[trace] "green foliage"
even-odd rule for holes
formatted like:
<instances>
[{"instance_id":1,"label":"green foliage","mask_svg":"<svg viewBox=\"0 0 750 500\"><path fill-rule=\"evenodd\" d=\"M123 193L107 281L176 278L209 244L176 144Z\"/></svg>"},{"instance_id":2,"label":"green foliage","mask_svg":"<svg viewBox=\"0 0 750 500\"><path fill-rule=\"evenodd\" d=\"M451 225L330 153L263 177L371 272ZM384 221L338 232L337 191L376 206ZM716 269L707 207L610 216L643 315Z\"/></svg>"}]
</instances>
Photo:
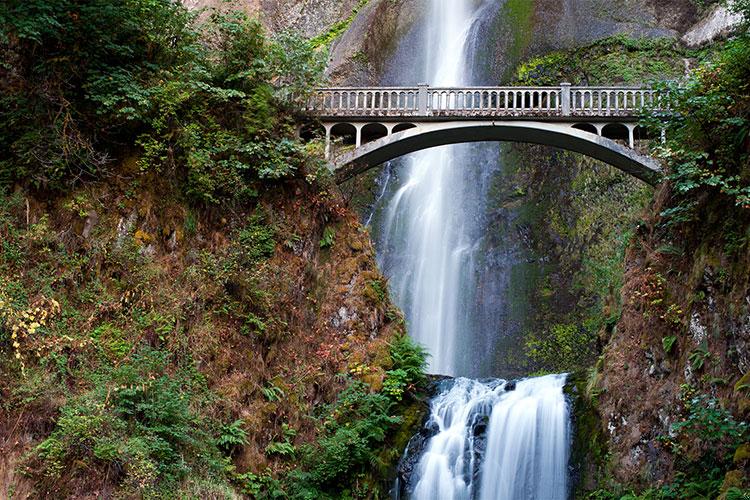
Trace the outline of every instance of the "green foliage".
<instances>
[{"instance_id":1,"label":"green foliage","mask_svg":"<svg viewBox=\"0 0 750 500\"><path fill-rule=\"evenodd\" d=\"M269 472L258 474L248 472L243 474L237 474L234 479L240 486L243 493L253 498L287 498L283 490L279 481L273 478Z\"/></svg>"},{"instance_id":2,"label":"green foliage","mask_svg":"<svg viewBox=\"0 0 750 500\"><path fill-rule=\"evenodd\" d=\"M367 281L367 290L366 294L375 301L376 304L381 304L385 303L387 296L387 285L380 279L376 279Z\"/></svg>"},{"instance_id":3,"label":"green foliage","mask_svg":"<svg viewBox=\"0 0 750 500\"><path fill-rule=\"evenodd\" d=\"M708 350L706 343L704 342L697 348L691 352L688 359L691 365L694 370L699 371L703 369L706 360L710 358L711 354Z\"/></svg>"},{"instance_id":4,"label":"green foliage","mask_svg":"<svg viewBox=\"0 0 750 500\"><path fill-rule=\"evenodd\" d=\"M721 210L717 206L726 206L726 210L738 210L737 216L727 218L744 220L743 209L750 207L750 156L746 146L750 127L750 38L746 26L735 38L727 42L714 58L703 64L688 81L664 85L664 91L668 93L671 110L670 114L655 113L645 122L655 130L666 126L667 143L656 151L668 164L673 197L662 213L666 228L701 222L707 210Z\"/></svg>"},{"instance_id":5,"label":"green foliage","mask_svg":"<svg viewBox=\"0 0 750 500\"><path fill-rule=\"evenodd\" d=\"M400 401L403 397L403 395L409 384L408 372L402 369L397 369L395 370L389 370L383 384L382 392L396 401Z\"/></svg>"},{"instance_id":6,"label":"green foliage","mask_svg":"<svg viewBox=\"0 0 750 500\"><path fill-rule=\"evenodd\" d=\"M394 338L390 345L390 356L393 362L392 371L399 372L396 378L405 384L403 387L415 391L423 388L427 381L425 373L427 366L427 359L428 355L426 349L422 346L418 344L407 335L399 335ZM390 378L391 371L389 370L387 379Z\"/></svg>"},{"instance_id":7,"label":"green foliage","mask_svg":"<svg viewBox=\"0 0 750 500\"><path fill-rule=\"evenodd\" d=\"M297 435L297 431L285 423L282 426L281 441L273 441L266 447L265 451L267 455L277 455L286 458L293 458L297 452L291 440Z\"/></svg>"},{"instance_id":8,"label":"green foliage","mask_svg":"<svg viewBox=\"0 0 750 500\"><path fill-rule=\"evenodd\" d=\"M551 85L556 86L565 81L578 85L592 85L621 83L632 84L641 84L653 79L660 79L679 76L683 73L682 59L691 55L671 38L654 39L650 38L636 39L623 35L617 35L575 50L554 52L532 59L518 68L516 77L517 83L527 85Z\"/></svg>"},{"instance_id":9,"label":"green foliage","mask_svg":"<svg viewBox=\"0 0 750 500\"><path fill-rule=\"evenodd\" d=\"M401 421L399 417L390 415L393 403L386 395L370 392L367 385L358 381L350 381L335 403L325 412L322 422L322 436L315 445L302 447L302 468L291 473L288 478L288 491L293 498L333 498L335 494L347 491L356 476L365 473L370 466L379 460L375 452L378 446L384 442L388 431Z\"/></svg>"},{"instance_id":10,"label":"green foliage","mask_svg":"<svg viewBox=\"0 0 750 500\"><path fill-rule=\"evenodd\" d=\"M285 395L284 391L280 388L274 385L268 385L270 386L262 387L261 391L266 399L270 402L275 402L281 400Z\"/></svg>"},{"instance_id":11,"label":"green foliage","mask_svg":"<svg viewBox=\"0 0 750 500\"><path fill-rule=\"evenodd\" d=\"M244 420L236 420L221 427L217 441L217 445L224 451L230 454L237 447L247 444L247 432L244 428Z\"/></svg>"},{"instance_id":12,"label":"green foliage","mask_svg":"<svg viewBox=\"0 0 750 500\"><path fill-rule=\"evenodd\" d=\"M683 395L685 418L672 425L672 430L678 437L686 435L698 438L707 452L716 456L721 460L722 455L734 451L747 438L749 427L747 422L738 422L729 411L722 407L718 400L705 394L696 394L692 391L685 391Z\"/></svg>"},{"instance_id":13,"label":"green foliage","mask_svg":"<svg viewBox=\"0 0 750 500\"><path fill-rule=\"evenodd\" d=\"M0 177L5 182L31 182L43 188L63 188L82 179L106 176L118 160L137 150L141 172L173 172L191 198L208 202L255 196L255 183L291 176L306 164L302 146L295 141L290 118L291 105L318 81L324 61L304 41L286 32L268 40L259 23L237 13L212 15L207 22L197 23L191 13L178 2L166 0L98 0L83 3L72 0L12 0L3 6L0 48L11 77L0 81Z\"/></svg>"},{"instance_id":14,"label":"green foliage","mask_svg":"<svg viewBox=\"0 0 750 500\"><path fill-rule=\"evenodd\" d=\"M357 4L354 8L351 15L345 19L337 22L326 31L309 40L309 44L312 48L317 49L323 47L328 48L331 44L334 41L347 31L359 12L370 0L359 0Z\"/></svg>"},{"instance_id":15,"label":"green foliage","mask_svg":"<svg viewBox=\"0 0 750 500\"><path fill-rule=\"evenodd\" d=\"M256 213L248 219L247 225L240 229L237 235L237 240L239 244L243 264L251 264L272 257L275 251L276 242L274 228L264 222L263 214Z\"/></svg>"},{"instance_id":16,"label":"green foliage","mask_svg":"<svg viewBox=\"0 0 750 500\"><path fill-rule=\"evenodd\" d=\"M575 324L554 324L541 336L528 335L525 344L525 352L530 359L552 370L566 371L585 365L585 361L590 356L592 345L596 338L596 330Z\"/></svg>"},{"instance_id":17,"label":"green foliage","mask_svg":"<svg viewBox=\"0 0 750 500\"><path fill-rule=\"evenodd\" d=\"M670 354L672 351L676 343L677 339L677 337L673 335L672 335L665 337L662 339L662 343L664 351L666 354Z\"/></svg>"},{"instance_id":18,"label":"green foliage","mask_svg":"<svg viewBox=\"0 0 750 500\"><path fill-rule=\"evenodd\" d=\"M335 235L336 233L334 228L330 226L326 226L325 228L319 245L321 249L325 249L330 248L335 244Z\"/></svg>"},{"instance_id":19,"label":"green foliage","mask_svg":"<svg viewBox=\"0 0 750 500\"><path fill-rule=\"evenodd\" d=\"M358 480L366 475L371 468L382 466L381 450L390 434L402 421L401 417L395 416L397 406L408 392L413 395L426 384L426 351L405 335L395 337L390 346L391 370L387 371L383 389L379 392L371 392L369 386L359 381L350 379L334 404L322 409L320 424L321 436L315 444L299 447L298 454L301 458L301 468L291 472L285 480L287 494L292 498L345 498L356 490Z\"/></svg>"},{"instance_id":20,"label":"green foliage","mask_svg":"<svg viewBox=\"0 0 750 500\"><path fill-rule=\"evenodd\" d=\"M682 500L686 499L697 500L712 500L718 497L724 477L719 469L712 469L706 474L699 476L687 475L683 473L677 473L672 483L661 487L650 488L638 494L633 492L624 493L601 490L592 493L589 498L593 500Z\"/></svg>"},{"instance_id":21,"label":"green foliage","mask_svg":"<svg viewBox=\"0 0 750 500\"><path fill-rule=\"evenodd\" d=\"M38 460L45 475L54 479L75 469L85 470L94 465L105 463L123 470L122 484L125 490L151 492L174 488L178 482L188 474L200 476L209 472L216 473L220 454L217 448L211 447L208 426L191 408L199 399L204 389L200 378L196 379L189 370L168 374L164 373L169 361L169 354L142 348L127 362L117 365L104 365L97 371L90 374L90 388L69 400L62 409L53 432L37 446L29 460Z\"/></svg>"}]
</instances>

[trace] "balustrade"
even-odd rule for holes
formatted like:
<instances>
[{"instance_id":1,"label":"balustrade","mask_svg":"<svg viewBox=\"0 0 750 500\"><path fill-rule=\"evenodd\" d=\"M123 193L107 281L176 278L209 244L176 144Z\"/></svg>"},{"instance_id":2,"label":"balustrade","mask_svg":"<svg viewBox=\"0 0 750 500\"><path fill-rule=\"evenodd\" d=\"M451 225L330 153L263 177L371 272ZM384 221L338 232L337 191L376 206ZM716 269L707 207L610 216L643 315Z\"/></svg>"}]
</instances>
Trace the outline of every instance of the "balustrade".
<instances>
[{"instance_id":1,"label":"balustrade","mask_svg":"<svg viewBox=\"0 0 750 500\"><path fill-rule=\"evenodd\" d=\"M660 100L657 92L649 89L618 87L572 87L568 84L563 84L559 87L488 87L444 88L427 86L379 88L330 88L314 90L303 110L311 114L324 117L487 117L503 116L514 117L597 116L637 116L643 108L659 107Z\"/></svg>"}]
</instances>

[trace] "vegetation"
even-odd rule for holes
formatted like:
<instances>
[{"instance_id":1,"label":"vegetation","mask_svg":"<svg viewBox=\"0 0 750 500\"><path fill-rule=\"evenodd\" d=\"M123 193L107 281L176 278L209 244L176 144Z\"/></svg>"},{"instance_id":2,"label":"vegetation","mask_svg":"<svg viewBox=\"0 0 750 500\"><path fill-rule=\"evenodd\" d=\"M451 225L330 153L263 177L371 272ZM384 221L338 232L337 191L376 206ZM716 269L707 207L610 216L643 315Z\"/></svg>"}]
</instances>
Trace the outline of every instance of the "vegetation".
<instances>
[{"instance_id":1,"label":"vegetation","mask_svg":"<svg viewBox=\"0 0 750 500\"><path fill-rule=\"evenodd\" d=\"M297 497L377 494L395 459L388 445L419 422L400 415L421 403L417 396L424 388L424 352L407 339L353 216L344 210L336 193L327 191L319 143L303 144L296 139L295 108L321 77L324 57L311 42L289 33L266 36L259 22L237 13L211 13L199 20L178 2L169 0L11 1L0 5L0 390L0 439L17 443L3 463L14 484L6 495L17 487L62 498L83 495L154 498ZM344 303L366 319L333 328L330 320ZM327 282L350 282L355 290L341 293ZM338 265L318 266L319 254Z\"/></svg>"},{"instance_id":2,"label":"vegetation","mask_svg":"<svg viewBox=\"0 0 750 500\"><path fill-rule=\"evenodd\" d=\"M136 172L167 175L181 183L186 194L194 200L215 203L222 200L247 198L257 192L257 181L278 179L315 166L302 145L294 141L290 106L318 81L323 61L306 42L287 32L268 40L259 23L238 13L214 15L202 25L179 3L166 0L143 0L124 2L101 0L91 2L34 0L30 2L13 0L2 5L0 40L4 76L0 82L0 157L0 179L5 186L18 182L50 190L61 190L86 180L107 178L122 159L136 155Z\"/></svg>"},{"instance_id":3,"label":"vegetation","mask_svg":"<svg viewBox=\"0 0 750 500\"><path fill-rule=\"evenodd\" d=\"M519 66L516 73L516 79L519 84L532 85L551 85L556 86L565 81L577 85L643 84L651 80L662 81L666 78L678 78L684 73L684 58L703 58L710 49L700 50L688 50L681 46L678 41L670 38L632 38L625 35L616 35L577 49L553 52L533 58Z\"/></svg>"},{"instance_id":4,"label":"vegetation","mask_svg":"<svg viewBox=\"0 0 750 500\"><path fill-rule=\"evenodd\" d=\"M746 259L748 248L750 169L750 100L748 90L750 78L750 2L735 2L734 7L747 20L736 34L702 63L686 82L664 85L670 95L671 110L667 113L652 113L645 122L655 129L666 127L667 142L655 149L668 167L667 181L661 188L654 203L656 213L639 237L639 252L652 262L640 278L638 309L644 316L641 328L648 324L657 332L663 353L685 369L681 394L681 406L676 413L676 420L658 438L659 446L674 462L673 475L664 486L650 487L636 494L618 486L594 493L593 498L655 499L698 498L748 498L746 443L748 439L747 422L737 416L748 415L741 390L729 388L729 381L738 378L736 362L721 352L720 342L734 343L742 334L728 331L704 336L698 335L682 310L702 311L706 302L721 302L720 314L732 319L737 304L745 299L734 293L747 279ZM718 289L706 292L703 285L709 280L715 280ZM693 270L694 274L685 278L685 270Z\"/></svg>"},{"instance_id":5,"label":"vegetation","mask_svg":"<svg viewBox=\"0 0 750 500\"><path fill-rule=\"evenodd\" d=\"M366 6L369 0L359 0L349 17L335 23L326 31L315 37L310 40L310 45L314 48L322 48L320 47L330 48L330 45L344 33L350 27L360 10Z\"/></svg>"},{"instance_id":6,"label":"vegetation","mask_svg":"<svg viewBox=\"0 0 750 500\"><path fill-rule=\"evenodd\" d=\"M702 215L721 206L735 213L741 222L747 220L747 210L750 206L750 166L747 140L750 129L750 102L748 95L750 76L750 35L745 31L729 41L716 57L700 67L686 84L666 86L673 111L667 119L667 142L658 152L669 166L672 195L669 205L661 212L667 226L700 221ZM736 230L725 228L725 244L737 251L747 242L726 239L736 234ZM664 117L655 114L648 123L659 128ZM738 2L736 8L745 10L745 15L750 15L750 8Z\"/></svg>"},{"instance_id":7,"label":"vegetation","mask_svg":"<svg viewBox=\"0 0 750 500\"><path fill-rule=\"evenodd\" d=\"M382 389L376 393L365 383L351 379L346 388L332 405L320 409L318 424L321 429L321 437L314 443L300 448L301 468L290 473L285 482L284 488L290 497L303 499L352 497L357 498L371 496L383 498L388 496L388 489L381 490L379 484L373 484L371 470L387 468L388 464L382 462L379 452L386 444L387 433L403 422L396 407L405 405L404 397L413 398L423 390L426 382L424 371L426 367L426 355L424 349L414 343L408 336L402 335L395 338L390 347L391 369L386 374Z\"/></svg>"}]
</instances>

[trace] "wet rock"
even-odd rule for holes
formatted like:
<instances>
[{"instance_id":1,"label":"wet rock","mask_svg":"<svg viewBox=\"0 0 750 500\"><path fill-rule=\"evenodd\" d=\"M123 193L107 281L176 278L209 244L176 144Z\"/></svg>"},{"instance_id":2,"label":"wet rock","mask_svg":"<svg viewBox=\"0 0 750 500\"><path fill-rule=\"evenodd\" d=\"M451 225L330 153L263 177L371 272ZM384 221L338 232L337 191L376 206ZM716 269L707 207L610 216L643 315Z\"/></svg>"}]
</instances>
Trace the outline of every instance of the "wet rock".
<instances>
[{"instance_id":1,"label":"wet rock","mask_svg":"<svg viewBox=\"0 0 750 500\"><path fill-rule=\"evenodd\" d=\"M506 391L514 391L516 388L517 382L514 380L510 381L509 381L505 384L504 389Z\"/></svg>"},{"instance_id":2,"label":"wet rock","mask_svg":"<svg viewBox=\"0 0 750 500\"><path fill-rule=\"evenodd\" d=\"M127 218L121 218L118 223L117 230L116 247L121 248L125 240L128 236L134 227L137 220L137 213L138 212L134 211L129 214Z\"/></svg>"},{"instance_id":3,"label":"wet rock","mask_svg":"<svg viewBox=\"0 0 750 500\"><path fill-rule=\"evenodd\" d=\"M725 5L716 5L705 17L694 26L682 37L682 41L687 45L691 47L697 47L708 43L722 36L725 36L733 30L742 19L741 15L730 11Z\"/></svg>"},{"instance_id":4,"label":"wet rock","mask_svg":"<svg viewBox=\"0 0 750 500\"><path fill-rule=\"evenodd\" d=\"M693 339L696 344L700 344L707 339L707 327L702 324L700 315L696 311L691 317L689 328L689 332Z\"/></svg>"},{"instance_id":5,"label":"wet rock","mask_svg":"<svg viewBox=\"0 0 750 500\"><path fill-rule=\"evenodd\" d=\"M429 440L439 432L438 424L432 421L428 421L421 429L419 433L412 437L407 446L406 450L397 467L397 488L402 498L408 497L408 491L414 490L411 481L415 468L418 466L420 458L426 450Z\"/></svg>"},{"instance_id":6,"label":"wet rock","mask_svg":"<svg viewBox=\"0 0 750 500\"><path fill-rule=\"evenodd\" d=\"M87 216L82 233L83 239L88 239L90 236L93 229L99 221L99 216L96 211L92 211L87 214Z\"/></svg>"}]
</instances>

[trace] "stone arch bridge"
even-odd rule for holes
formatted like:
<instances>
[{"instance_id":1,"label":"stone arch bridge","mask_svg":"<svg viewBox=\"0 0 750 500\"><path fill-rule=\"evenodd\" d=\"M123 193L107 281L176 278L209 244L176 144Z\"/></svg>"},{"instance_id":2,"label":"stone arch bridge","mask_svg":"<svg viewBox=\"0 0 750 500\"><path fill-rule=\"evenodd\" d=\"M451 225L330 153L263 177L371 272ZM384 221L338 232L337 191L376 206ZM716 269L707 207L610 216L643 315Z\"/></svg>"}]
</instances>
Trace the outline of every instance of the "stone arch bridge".
<instances>
[{"instance_id":1,"label":"stone arch bridge","mask_svg":"<svg viewBox=\"0 0 750 500\"><path fill-rule=\"evenodd\" d=\"M660 109L661 97L655 90L626 87L575 87L564 83L557 87L490 87L438 88L429 86L381 88L325 88L314 91L304 107L305 115L319 120L325 130L326 154L338 182L343 182L368 169L403 155L435 146L468 142L493 141L527 142L548 145L584 154L610 164L650 184L657 183L662 174L658 161L635 151L636 140L644 133L638 125L644 109Z\"/></svg>"}]
</instances>

